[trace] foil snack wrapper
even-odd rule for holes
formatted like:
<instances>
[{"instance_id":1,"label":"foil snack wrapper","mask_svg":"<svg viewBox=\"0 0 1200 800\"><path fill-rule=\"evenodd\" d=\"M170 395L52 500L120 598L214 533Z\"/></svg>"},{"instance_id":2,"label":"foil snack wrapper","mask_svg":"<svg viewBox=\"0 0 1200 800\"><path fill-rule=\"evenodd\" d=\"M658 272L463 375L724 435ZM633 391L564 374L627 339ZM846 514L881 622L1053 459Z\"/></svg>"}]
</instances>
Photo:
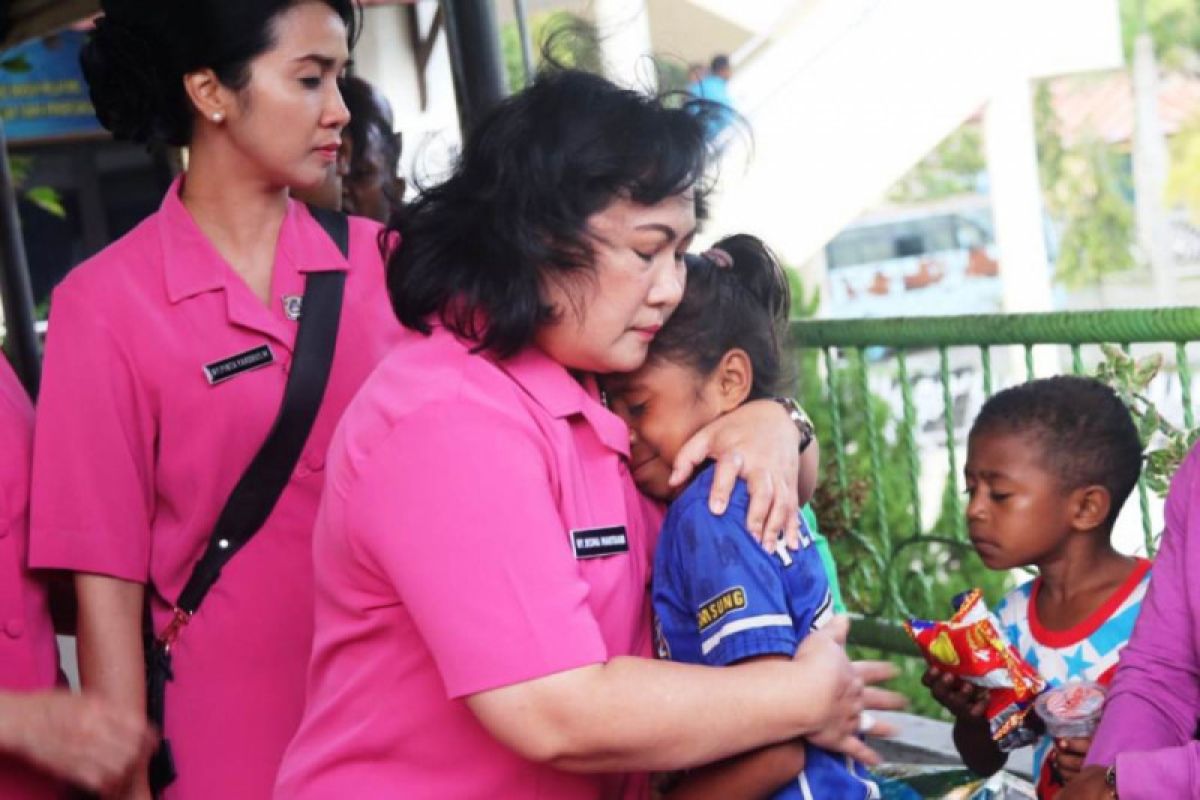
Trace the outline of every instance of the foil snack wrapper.
<instances>
[{"instance_id":1,"label":"foil snack wrapper","mask_svg":"<svg viewBox=\"0 0 1200 800\"><path fill-rule=\"evenodd\" d=\"M1008 751L1029 744L1037 738L1036 734L1022 726L1037 697L1046 687L1046 682L1032 666L1022 658L1003 633L998 621L989 611L978 588L955 597L955 612L948 621L909 620L904 627L930 665L972 684L988 689L987 719L992 736L1002 750Z\"/></svg>"}]
</instances>

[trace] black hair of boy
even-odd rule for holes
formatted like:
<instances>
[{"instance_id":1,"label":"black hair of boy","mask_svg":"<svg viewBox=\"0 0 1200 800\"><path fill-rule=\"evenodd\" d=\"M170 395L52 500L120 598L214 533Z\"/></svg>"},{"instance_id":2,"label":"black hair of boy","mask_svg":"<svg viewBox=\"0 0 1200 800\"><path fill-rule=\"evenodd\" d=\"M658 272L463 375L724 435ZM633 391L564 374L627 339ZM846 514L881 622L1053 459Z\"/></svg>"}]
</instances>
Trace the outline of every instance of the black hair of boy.
<instances>
[{"instance_id":1,"label":"black hair of boy","mask_svg":"<svg viewBox=\"0 0 1200 800\"><path fill-rule=\"evenodd\" d=\"M1105 486L1111 498L1111 509L1105 524L1110 530L1121 508L1136 484L1141 471L1143 450L1139 435L1128 408L1111 388L1095 379L1072 376L1059 376L1029 382L1003 390L985 402L971 429L971 438L986 434L1024 434L1035 440L1040 448L1044 469L1057 476L1068 491L1091 484Z\"/></svg>"},{"instance_id":2,"label":"black hair of boy","mask_svg":"<svg viewBox=\"0 0 1200 800\"><path fill-rule=\"evenodd\" d=\"M687 285L681 303L651 344L648 360L659 358L687 365L702 375L709 375L729 349L740 348L748 354L753 368L753 381L748 400L767 398L784 393L789 382L783 359L788 334L787 325L790 309L790 290L786 273L771 250L755 236L740 234L722 239L714 247L724 251L733 259L730 267L704 256L687 256Z\"/></svg>"}]
</instances>

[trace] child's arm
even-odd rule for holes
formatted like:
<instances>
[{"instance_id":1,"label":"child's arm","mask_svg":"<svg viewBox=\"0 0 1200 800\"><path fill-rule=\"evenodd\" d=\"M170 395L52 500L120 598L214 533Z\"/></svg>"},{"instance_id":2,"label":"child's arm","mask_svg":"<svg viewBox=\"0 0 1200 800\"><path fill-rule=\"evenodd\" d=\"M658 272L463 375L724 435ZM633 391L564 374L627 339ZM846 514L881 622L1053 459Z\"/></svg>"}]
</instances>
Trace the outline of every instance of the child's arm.
<instances>
[{"instance_id":1,"label":"child's arm","mask_svg":"<svg viewBox=\"0 0 1200 800\"><path fill-rule=\"evenodd\" d=\"M1007 754L1001 751L993 739L985 715L988 691L970 684L930 666L921 680L930 690L934 698L955 716L953 736L956 747L966 766L977 774L989 776L999 771L1007 762Z\"/></svg>"},{"instance_id":2,"label":"child's arm","mask_svg":"<svg viewBox=\"0 0 1200 800\"><path fill-rule=\"evenodd\" d=\"M805 746L802 739L770 746L703 767L689 772L679 784L665 795L666 800L730 800L734 798L754 799L768 797L789 781L794 781L805 765Z\"/></svg>"},{"instance_id":3,"label":"child's arm","mask_svg":"<svg viewBox=\"0 0 1200 800\"><path fill-rule=\"evenodd\" d=\"M768 746L688 771L680 781L664 796L670 800L729 800L733 798L763 798L769 796L798 775L805 766L805 746L802 738ZM745 660L739 663L767 660L789 660L780 656L764 656Z\"/></svg>"},{"instance_id":4,"label":"child's arm","mask_svg":"<svg viewBox=\"0 0 1200 800\"><path fill-rule=\"evenodd\" d=\"M1079 738L1064 738L1056 739L1054 743L1053 762L1064 783L1069 783L1077 777L1082 767L1092 741L1091 737L1081 737Z\"/></svg>"}]
</instances>

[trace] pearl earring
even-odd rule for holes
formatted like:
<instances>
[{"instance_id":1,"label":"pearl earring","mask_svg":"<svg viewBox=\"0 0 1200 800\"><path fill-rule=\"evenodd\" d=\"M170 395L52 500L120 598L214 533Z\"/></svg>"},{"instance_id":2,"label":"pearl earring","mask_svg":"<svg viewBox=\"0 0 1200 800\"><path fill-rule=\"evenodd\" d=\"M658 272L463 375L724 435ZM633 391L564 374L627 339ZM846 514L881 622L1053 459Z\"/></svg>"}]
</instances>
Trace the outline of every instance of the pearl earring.
<instances>
[{"instance_id":1,"label":"pearl earring","mask_svg":"<svg viewBox=\"0 0 1200 800\"><path fill-rule=\"evenodd\" d=\"M224 117L223 113L219 112L214 112L211 116L212 121L219 124L223 121Z\"/></svg>"}]
</instances>

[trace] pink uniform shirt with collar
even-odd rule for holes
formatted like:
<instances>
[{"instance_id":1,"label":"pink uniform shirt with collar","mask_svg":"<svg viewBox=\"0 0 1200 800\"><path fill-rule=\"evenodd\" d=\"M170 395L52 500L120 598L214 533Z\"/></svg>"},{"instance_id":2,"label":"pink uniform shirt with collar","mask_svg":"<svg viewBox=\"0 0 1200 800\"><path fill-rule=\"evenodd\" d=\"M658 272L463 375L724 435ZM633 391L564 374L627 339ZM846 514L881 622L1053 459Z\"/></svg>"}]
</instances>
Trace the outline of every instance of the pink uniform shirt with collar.
<instances>
[{"instance_id":1,"label":"pink uniform shirt with collar","mask_svg":"<svg viewBox=\"0 0 1200 800\"><path fill-rule=\"evenodd\" d=\"M27 692L53 689L59 681L56 646L45 585L27 569L28 499L30 466L34 421L33 408L28 396L4 357L0 354L0 692ZM63 788L46 777L11 759L0 756L0 798L7 800L39 800L63 796Z\"/></svg>"},{"instance_id":2,"label":"pink uniform shirt with collar","mask_svg":"<svg viewBox=\"0 0 1200 800\"><path fill-rule=\"evenodd\" d=\"M73 271L54 292L34 447L31 556L33 565L101 574L149 584L156 630L162 629L228 495L268 433L280 407L298 324L284 314L285 298L302 294L307 271L349 269L336 353L322 408L289 484L263 529L232 560L173 649L174 680L166 687L166 733L172 743L180 778L167 791L168 800L268 798L282 753L300 718L312 627L311 537L330 435L349 400L401 331L386 299L376 223L351 218L349 264L304 206L290 201L278 240L269 304L264 305L208 242L181 202L176 181L158 211L114 244ZM210 386L203 366L265 345L272 349L273 363Z\"/></svg>"},{"instance_id":3,"label":"pink uniform shirt with collar","mask_svg":"<svg viewBox=\"0 0 1200 800\"><path fill-rule=\"evenodd\" d=\"M331 446L326 490L313 539L317 573L316 628L305 718L285 757L276 791L278 800L333 797L430 799L492 797L508 800L642 797L647 785L642 776L573 774L529 762L493 739L464 703L473 694L601 662L620 655L650 656L649 567L661 514L638 494L625 466L629 439L627 427L557 363L532 347L504 363L475 354L442 327L427 338L413 332L391 352L351 405ZM581 561L573 555L569 531L622 525L628 534L629 552Z\"/></svg>"}]
</instances>

